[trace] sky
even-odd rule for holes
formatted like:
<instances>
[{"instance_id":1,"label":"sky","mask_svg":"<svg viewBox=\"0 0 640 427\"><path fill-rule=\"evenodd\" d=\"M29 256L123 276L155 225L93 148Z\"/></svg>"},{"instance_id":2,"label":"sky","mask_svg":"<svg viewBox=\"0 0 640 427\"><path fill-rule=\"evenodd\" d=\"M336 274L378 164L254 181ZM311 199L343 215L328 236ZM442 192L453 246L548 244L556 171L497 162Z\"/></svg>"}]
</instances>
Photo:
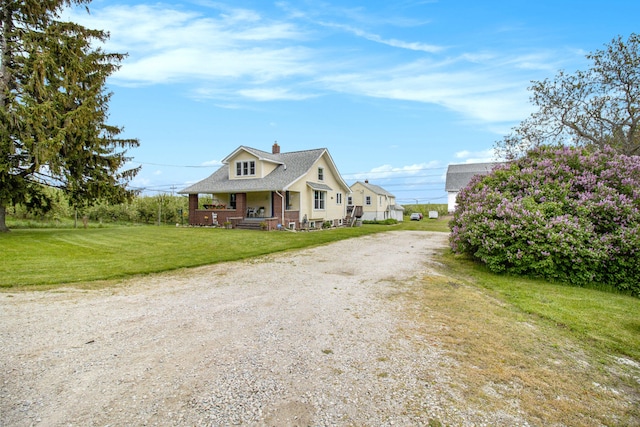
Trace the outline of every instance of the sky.
<instances>
[{"instance_id":1,"label":"sky","mask_svg":"<svg viewBox=\"0 0 640 427\"><path fill-rule=\"evenodd\" d=\"M143 166L129 186L149 195L172 194L210 175L221 166L221 160L242 145L270 152L276 140L282 152L327 148L347 184L367 180L395 194L398 204L446 203L445 177L448 164L494 161L493 145L534 110L529 100L531 82L554 77L560 69L570 73L590 68L585 55L604 48L612 39L639 31L640 2L625 0L504 0L500 1L458 0L337 1L203 0L94 0L88 7L65 11L65 18L111 33L105 51L129 54L119 70L108 79L110 124L125 128L120 137L140 139L140 147L129 150L130 167Z\"/></svg>"}]
</instances>

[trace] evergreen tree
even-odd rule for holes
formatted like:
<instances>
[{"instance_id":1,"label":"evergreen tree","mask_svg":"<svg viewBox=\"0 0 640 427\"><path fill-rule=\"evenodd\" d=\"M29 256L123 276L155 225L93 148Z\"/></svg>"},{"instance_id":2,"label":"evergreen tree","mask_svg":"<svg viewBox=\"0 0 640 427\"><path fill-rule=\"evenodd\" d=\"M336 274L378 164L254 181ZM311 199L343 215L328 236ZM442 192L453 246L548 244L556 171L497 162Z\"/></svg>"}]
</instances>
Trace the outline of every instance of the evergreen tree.
<instances>
[{"instance_id":1,"label":"evergreen tree","mask_svg":"<svg viewBox=\"0 0 640 427\"><path fill-rule=\"evenodd\" d=\"M58 187L66 192L72 204L76 207L90 205L100 198L119 202L130 195L125 184L136 175L139 169L121 170L128 159L125 155L126 149L138 145L138 140L117 138L123 129L107 124L109 93L105 92L106 78L117 70L124 54L106 53L102 49L93 47L91 43L104 41L109 37L104 31L88 29L75 23L60 21L59 16L64 7L87 4L91 0L0 0L0 42L1 46L0 83L0 231L7 231L5 220L6 206L18 203L43 207L48 206L47 193L42 191L43 185Z\"/></svg>"}]
</instances>

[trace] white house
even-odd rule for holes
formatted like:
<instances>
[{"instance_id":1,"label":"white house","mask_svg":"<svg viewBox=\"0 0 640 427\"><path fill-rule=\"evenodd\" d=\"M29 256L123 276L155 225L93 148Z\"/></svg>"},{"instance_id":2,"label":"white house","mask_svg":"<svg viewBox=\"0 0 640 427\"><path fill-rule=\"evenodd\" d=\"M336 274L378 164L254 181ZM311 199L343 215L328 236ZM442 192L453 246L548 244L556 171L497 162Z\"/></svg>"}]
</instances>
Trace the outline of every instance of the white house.
<instances>
[{"instance_id":1,"label":"white house","mask_svg":"<svg viewBox=\"0 0 640 427\"><path fill-rule=\"evenodd\" d=\"M485 163L449 164L446 176L445 190L448 194L448 211L453 212L457 204L456 199L460 190L466 187L472 178L477 175L487 175L497 166L503 164L499 162L489 162Z\"/></svg>"},{"instance_id":2,"label":"white house","mask_svg":"<svg viewBox=\"0 0 640 427\"><path fill-rule=\"evenodd\" d=\"M362 207L362 220L376 220L381 221L387 219L394 219L398 221L403 221L404 208L396 203L396 199L394 195L379 186L371 184L366 179L363 183L359 181L350 186L351 194L348 199L348 206Z\"/></svg>"},{"instance_id":3,"label":"white house","mask_svg":"<svg viewBox=\"0 0 640 427\"><path fill-rule=\"evenodd\" d=\"M346 215L346 197L351 191L341 176L328 150L324 148L292 152L281 152L279 144L275 143L270 153L242 145L222 160L223 166L208 177L180 191L180 194L189 194L189 223L193 225L209 225L217 223L231 223L234 227L248 228L252 225L261 225L269 229L284 227L293 229L304 228L319 228L328 223L337 226L343 225ZM210 195L214 203L205 205L198 200L201 194Z\"/></svg>"}]
</instances>

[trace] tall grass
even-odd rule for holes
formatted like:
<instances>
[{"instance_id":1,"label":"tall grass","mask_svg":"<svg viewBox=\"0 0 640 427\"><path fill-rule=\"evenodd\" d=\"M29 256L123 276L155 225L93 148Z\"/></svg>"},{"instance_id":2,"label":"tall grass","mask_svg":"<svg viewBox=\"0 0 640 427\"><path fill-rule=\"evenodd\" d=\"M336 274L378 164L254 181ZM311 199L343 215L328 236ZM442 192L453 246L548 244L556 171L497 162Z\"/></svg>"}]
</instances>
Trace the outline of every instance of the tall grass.
<instances>
[{"instance_id":1,"label":"tall grass","mask_svg":"<svg viewBox=\"0 0 640 427\"><path fill-rule=\"evenodd\" d=\"M446 252L440 259L447 267L446 274L464 282L478 287L527 314L533 315L568 333L582 342L606 352L627 356L640 362L640 299L629 295L593 288L584 288L549 282L543 279L532 279L507 275L498 275L491 272L484 266L465 257Z\"/></svg>"}]
</instances>

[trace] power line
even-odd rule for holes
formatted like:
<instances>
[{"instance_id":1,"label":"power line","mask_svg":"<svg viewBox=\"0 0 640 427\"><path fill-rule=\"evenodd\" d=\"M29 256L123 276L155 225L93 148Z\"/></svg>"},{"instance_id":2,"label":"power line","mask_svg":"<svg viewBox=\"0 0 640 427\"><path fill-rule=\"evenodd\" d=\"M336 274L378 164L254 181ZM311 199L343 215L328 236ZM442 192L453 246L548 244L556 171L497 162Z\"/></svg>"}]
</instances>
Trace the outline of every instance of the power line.
<instances>
[{"instance_id":1,"label":"power line","mask_svg":"<svg viewBox=\"0 0 640 427\"><path fill-rule=\"evenodd\" d=\"M416 176L411 174L417 171L423 171L428 170L432 171L439 170L446 170L448 167L423 167L425 168L420 168L405 170L406 169L388 170L376 171L356 172L342 173L342 177L358 175L366 176L370 175L389 174L406 174L412 176ZM223 165L180 165L148 162L132 160L131 163L138 163L141 165L148 165L168 167L183 168L218 168ZM423 175L426 176L440 176L440 174L436 174L434 175Z\"/></svg>"},{"instance_id":2,"label":"power line","mask_svg":"<svg viewBox=\"0 0 640 427\"><path fill-rule=\"evenodd\" d=\"M404 187L393 190L398 193L415 192L413 193L425 192L444 191L444 181L429 181L412 183L402 182L393 183L388 181L397 180L436 177L441 177L442 173L435 174L413 175L414 172L421 171L429 171L444 170L448 167L426 167L409 170L381 171L374 171L340 174L344 177L349 176L365 176L385 174L392 174L393 176L380 177L379 180L385 182L381 185L385 187ZM173 183L157 184L149 186L129 187L133 190L142 192L163 193L174 193L177 188L182 188L188 185L188 183ZM207 168L218 167L221 165L202 166L204 165L177 165L135 161L134 163L158 166L182 168ZM418 188L412 188L412 185L421 186ZM355 178L351 178L347 181L358 180ZM423 186L431 186L436 188L426 188ZM415 200L413 197L407 200Z\"/></svg>"},{"instance_id":3,"label":"power line","mask_svg":"<svg viewBox=\"0 0 640 427\"><path fill-rule=\"evenodd\" d=\"M355 175L364 176L384 174L393 174L396 176L400 176L401 174L405 174L401 176L416 176L411 174L417 171L425 171L446 170L448 167L427 167L423 168L419 168L406 170L404 169L395 170L373 171L362 172L344 173L341 174L343 177ZM428 176L440 176L440 174L436 174L434 175L425 175Z\"/></svg>"},{"instance_id":4,"label":"power line","mask_svg":"<svg viewBox=\"0 0 640 427\"><path fill-rule=\"evenodd\" d=\"M130 162L134 163L138 163L141 165L146 165L161 166L166 167L187 168L218 168L222 165L177 165L169 164L155 163L149 162L133 161L133 160Z\"/></svg>"}]
</instances>

